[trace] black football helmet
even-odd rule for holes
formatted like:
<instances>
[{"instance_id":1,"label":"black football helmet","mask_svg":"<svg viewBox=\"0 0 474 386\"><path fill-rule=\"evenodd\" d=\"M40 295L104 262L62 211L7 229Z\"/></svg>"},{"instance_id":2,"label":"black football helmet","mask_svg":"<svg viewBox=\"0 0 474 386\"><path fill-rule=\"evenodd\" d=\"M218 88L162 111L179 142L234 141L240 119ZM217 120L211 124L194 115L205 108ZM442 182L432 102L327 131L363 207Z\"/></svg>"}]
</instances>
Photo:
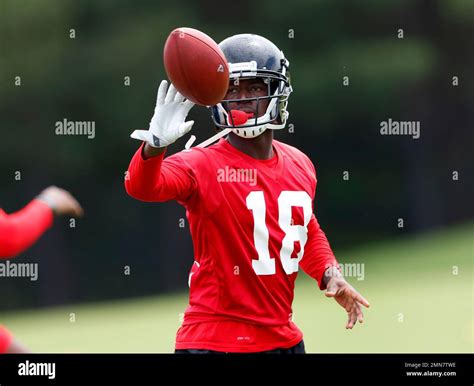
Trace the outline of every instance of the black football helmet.
<instances>
[{"instance_id":1,"label":"black football helmet","mask_svg":"<svg viewBox=\"0 0 474 386\"><path fill-rule=\"evenodd\" d=\"M261 36L253 34L238 34L225 39L219 45L228 61L230 78L237 85L239 80L257 78L262 79L267 86L268 91L266 96L262 97L239 99L225 99L218 104L210 107L212 119L217 128L223 129L228 128L238 135L245 138L252 138L258 136L267 129L284 129L289 114L287 110L288 99L292 89L288 70L289 64L283 53L277 46L267 39ZM256 114L244 123L236 123L230 111L229 102L257 100ZM261 99L268 99L269 103L265 113L259 118L259 107Z\"/></svg>"}]
</instances>

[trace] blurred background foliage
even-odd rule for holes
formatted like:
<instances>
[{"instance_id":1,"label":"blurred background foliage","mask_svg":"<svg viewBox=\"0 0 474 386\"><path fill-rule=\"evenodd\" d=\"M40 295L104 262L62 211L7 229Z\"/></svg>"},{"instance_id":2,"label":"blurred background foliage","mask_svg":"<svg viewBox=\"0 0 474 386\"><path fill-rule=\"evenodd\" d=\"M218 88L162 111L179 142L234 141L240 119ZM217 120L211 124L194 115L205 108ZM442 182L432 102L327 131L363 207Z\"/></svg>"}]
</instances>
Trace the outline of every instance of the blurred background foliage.
<instances>
[{"instance_id":1,"label":"blurred background foliage","mask_svg":"<svg viewBox=\"0 0 474 386\"><path fill-rule=\"evenodd\" d=\"M315 212L335 251L398 237L472 221L473 126L474 82L472 78L474 1L374 1L240 1L236 4L217 1L45 0L30 1L0 0L0 103L1 125L0 148L0 206L9 213L18 210L47 185L54 184L73 191L85 208L86 216L71 229L67 220L60 220L37 244L18 258L18 262L40 262L40 279L37 283L20 280L2 279L0 303L2 309L30 308L185 290L193 256L189 227L178 227L186 211L176 203L145 204L128 197L123 187L124 171L139 144L128 137L133 129L146 128L153 112L157 85L165 76L161 53L167 36L175 27L186 26L200 29L219 42L230 35L247 32L263 35L280 47L289 59L294 92L289 103L290 119L295 132L277 131L275 138L302 149L316 164L318 179ZM408 136L380 136L380 122L389 119L421 122L421 139L415 140ZM65 119L76 121L96 121L96 138L55 135L55 122ZM190 115L196 121L194 133L201 141L214 133L207 109L195 106ZM169 155L182 149L188 136L169 149ZM404 218L404 229L397 228L398 218ZM132 268L130 276L124 276L124 265ZM349 171L350 181L343 181L343 171ZM459 181L453 181L452 171L459 171ZM343 87L343 77L348 75L350 86ZM15 76L21 76L21 86L15 86ZM16 170L21 172L21 181L14 180ZM459 86L451 84L454 76L459 77ZM124 77L130 77L130 86L124 85ZM70 29L75 29L75 39L70 38ZM399 29L403 29L404 39L398 38ZM428 254L425 267L431 268Z\"/></svg>"}]
</instances>

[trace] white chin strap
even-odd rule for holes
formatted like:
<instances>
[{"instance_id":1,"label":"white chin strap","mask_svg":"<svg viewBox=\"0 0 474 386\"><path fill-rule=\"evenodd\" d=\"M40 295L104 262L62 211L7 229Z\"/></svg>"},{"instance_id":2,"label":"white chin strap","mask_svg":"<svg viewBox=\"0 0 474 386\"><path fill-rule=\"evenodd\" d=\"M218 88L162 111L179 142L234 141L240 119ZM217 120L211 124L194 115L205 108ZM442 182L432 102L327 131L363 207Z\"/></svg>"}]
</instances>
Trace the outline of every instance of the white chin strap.
<instances>
[{"instance_id":1,"label":"white chin strap","mask_svg":"<svg viewBox=\"0 0 474 386\"><path fill-rule=\"evenodd\" d=\"M264 132L267 128L262 128L260 133L252 137L249 136L245 137L241 134L237 133L236 130L241 130L239 129L233 129L227 128L220 131L216 134L208 139L195 146L195 147L199 147L203 148L208 146L219 140L221 138L227 135L231 132L234 131L234 133L244 138L253 138L259 135ZM190 150L192 146L196 139L196 136L192 135L191 136L185 145L185 150Z\"/></svg>"},{"instance_id":2,"label":"white chin strap","mask_svg":"<svg viewBox=\"0 0 474 386\"><path fill-rule=\"evenodd\" d=\"M244 127L250 123L251 124L255 122L255 118L249 118L246 123L235 128L230 129L237 135L243 138L254 138L260 135L268 129L278 130L284 128L286 124L286 121L289 115L288 111L283 118L282 116L282 123L280 124L266 123L258 125L259 122L268 122L270 119L270 113L271 109L269 105L266 113L262 116L257 119L257 126ZM273 99L272 102L276 101L276 99Z\"/></svg>"},{"instance_id":3,"label":"white chin strap","mask_svg":"<svg viewBox=\"0 0 474 386\"><path fill-rule=\"evenodd\" d=\"M266 127L261 127L259 128L255 127L251 129L232 129L233 132L237 135L243 138L254 138L262 134L266 129Z\"/></svg>"},{"instance_id":4,"label":"white chin strap","mask_svg":"<svg viewBox=\"0 0 474 386\"><path fill-rule=\"evenodd\" d=\"M219 140L221 138L228 134L233 130L231 129L224 129L219 132L213 136L197 145L194 147L199 147L203 148L208 146ZM185 145L185 150L188 151L192 148L191 147L195 141L197 136L193 135L192 134L190 138Z\"/></svg>"}]
</instances>

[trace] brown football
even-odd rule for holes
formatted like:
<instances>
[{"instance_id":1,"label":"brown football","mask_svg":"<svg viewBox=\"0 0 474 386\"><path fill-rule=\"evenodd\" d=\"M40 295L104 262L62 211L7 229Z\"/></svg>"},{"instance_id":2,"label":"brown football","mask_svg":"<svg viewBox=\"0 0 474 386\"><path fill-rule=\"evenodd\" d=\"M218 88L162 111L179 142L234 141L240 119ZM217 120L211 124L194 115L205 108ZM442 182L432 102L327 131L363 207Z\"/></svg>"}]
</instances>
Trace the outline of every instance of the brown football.
<instances>
[{"instance_id":1,"label":"brown football","mask_svg":"<svg viewBox=\"0 0 474 386\"><path fill-rule=\"evenodd\" d=\"M191 28L182 27L172 31L166 41L164 49L164 64L167 75L171 82L181 94L195 103L204 106L211 106L220 102L226 95L229 83L229 75L228 64L222 51L214 40L202 32Z\"/></svg>"}]
</instances>

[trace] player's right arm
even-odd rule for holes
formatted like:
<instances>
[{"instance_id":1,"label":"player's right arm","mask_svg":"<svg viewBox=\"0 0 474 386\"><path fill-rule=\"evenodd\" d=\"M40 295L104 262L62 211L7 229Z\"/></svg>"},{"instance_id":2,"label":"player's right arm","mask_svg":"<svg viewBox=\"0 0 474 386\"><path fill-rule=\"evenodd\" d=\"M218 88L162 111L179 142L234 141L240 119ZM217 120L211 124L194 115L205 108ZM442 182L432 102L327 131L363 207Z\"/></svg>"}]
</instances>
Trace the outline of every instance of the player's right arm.
<instances>
[{"instance_id":1,"label":"player's right arm","mask_svg":"<svg viewBox=\"0 0 474 386\"><path fill-rule=\"evenodd\" d=\"M37 198L33 200L25 207L19 211L9 215L0 209L0 258L7 258L14 257L28 248L38 240L41 236L52 224L54 215L70 215L76 217L83 215L83 210L79 204L70 193L62 189L53 186L44 190Z\"/></svg>"},{"instance_id":2,"label":"player's right arm","mask_svg":"<svg viewBox=\"0 0 474 386\"><path fill-rule=\"evenodd\" d=\"M168 81L162 81L158 90L155 110L148 130L135 130L130 137L144 142L132 158L125 179L125 187L128 194L137 199L144 201L165 201L173 199L184 201L191 195L196 188L196 182L186 165L184 160L177 156L172 156L164 159L167 146L173 143L179 138L189 132L194 122L185 120L188 113L194 104L177 92L172 84L167 91Z\"/></svg>"}]
</instances>

